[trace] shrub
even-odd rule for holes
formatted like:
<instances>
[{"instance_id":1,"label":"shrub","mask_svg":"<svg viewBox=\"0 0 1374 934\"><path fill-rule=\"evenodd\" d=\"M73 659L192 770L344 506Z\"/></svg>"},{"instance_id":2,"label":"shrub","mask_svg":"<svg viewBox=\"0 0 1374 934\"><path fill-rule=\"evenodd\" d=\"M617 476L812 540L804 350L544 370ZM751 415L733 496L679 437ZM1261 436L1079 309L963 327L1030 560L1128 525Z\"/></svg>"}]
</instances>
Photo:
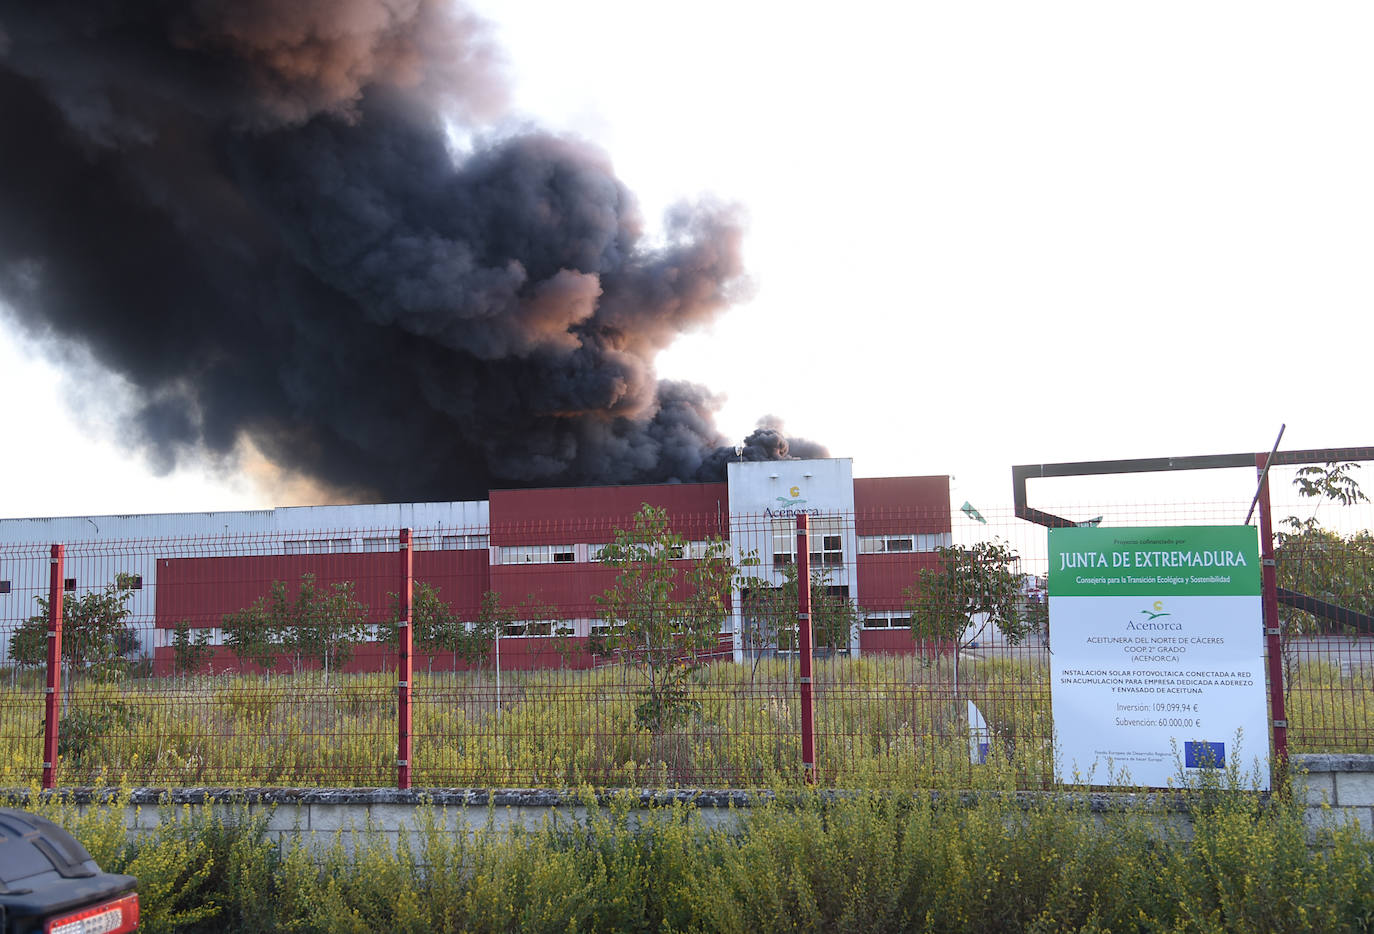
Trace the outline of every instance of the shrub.
<instances>
[{"instance_id":1,"label":"shrub","mask_svg":"<svg viewBox=\"0 0 1374 934\"><path fill-rule=\"evenodd\" d=\"M159 826L127 841L121 799L82 813L50 799L41 807L76 833L106 869L139 874L145 931L510 931L625 930L706 931L1057 931L1208 932L1369 931L1374 920L1374 839L1349 828L1327 832L1319 847L1309 847L1302 805L1282 789L1266 799L1224 775L1172 798L1191 818L1191 834L1172 822L1177 810L1146 802L1094 815L1082 797L961 794L953 785L931 795L881 793L775 795L741 815L738 830L708 829L682 804L637 813L628 794L602 801L584 792L585 821L555 813L537 830L497 830L495 812L473 834L449 832L442 812L421 807L415 831L390 840L376 828L363 828L316 855L298 846L281 854L265 835L265 814L239 809L218 817L206 808L163 808Z\"/></svg>"}]
</instances>

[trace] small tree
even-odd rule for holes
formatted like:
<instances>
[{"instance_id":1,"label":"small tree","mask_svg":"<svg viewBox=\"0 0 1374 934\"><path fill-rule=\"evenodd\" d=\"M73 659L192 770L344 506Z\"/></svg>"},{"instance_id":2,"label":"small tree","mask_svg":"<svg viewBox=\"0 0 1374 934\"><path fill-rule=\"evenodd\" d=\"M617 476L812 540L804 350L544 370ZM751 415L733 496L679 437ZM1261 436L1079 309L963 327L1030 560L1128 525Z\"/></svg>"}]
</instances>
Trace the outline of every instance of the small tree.
<instances>
[{"instance_id":1,"label":"small tree","mask_svg":"<svg viewBox=\"0 0 1374 934\"><path fill-rule=\"evenodd\" d=\"M1282 522L1290 531L1279 531L1276 536L1275 561L1278 586L1366 615L1374 615L1374 537L1365 529L1346 536L1321 526L1314 515L1305 520L1291 515ZM1352 474L1359 464L1330 462L1324 467L1312 465L1299 469L1293 481L1300 496L1321 502L1330 501L1347 507L1369 501ZM1279 606L1285 635L1331 632L1337 625L1300 610Z\"/></svg>"},{"instance_id":2,"label":"small tree","mask_svg":"<svg viewBox=\"0 0 1374 934\"><path fill-rule=\"evenodd\" d=\"M173 667L175 673L185 675L194 673L214 655L214 647L210 642L210 634L202 630L192 637L189 625L184 619L175 628L172 635Z\"/></svg>"},{"instance_id":3,"label":"small tree","mask_svg":"<svg viewBox=\"0 0 1374 934\"><path fill-rule=\"evenodd\" d=\"M465 637L465 624L454 612L451 605L442 599L440 589L422 581L415 581L413 590L411 611L412 643L414 650L432 655L439 652L451 652L456 662L459 649ZM399 624L401 616L400 594L389 593L391 612L380 633L382 643L394 647L399 644Z\"/></svg>"},{"instance_id":4,"label":"small tree","mask_svg":"<svg viewBox=\"0 0 1374 934\"><path fill-rule=\"evenodd\" d=\"M495 591L484 591L474 620L464 620L441 598L439 589L417 580L412 605L413 644L416 650L429 652L446 651L452 653L455 663L460 659L479 672L491 656L498 636L510 625L521 619L551 619L555 615L550 608L538 603L531 594L523 603L512 606L503 606L501 594ZM391 593L391 614L382 629L381 640L391 646L397 645L400 614L399 595ZM560 632L564 631L562 627L554 627Z\"/></svg>"},{"instance_id":5,"label":"small tree","mask_svg":"<svg viewBox=\"0 0 1374 934\"><path fill-rule=\"evenodd\" d=\"M920 642L952 644L957 652L971 643L989 624L1002 633L1014 645L1027 635L1032 623L1022 611L1022 576L1019 570L1020 555L1002 542L980 542L970 546L943 546L937 549L939 564L936 569L923 569L918 575L916 584L904 591L910 613L913 638ZM975 623L981 624L965 641L965 635Z\"/></svg>"},{"instance_id":6,"label":"small tree","mask_svg":"<svg viewBox=\"0 0 1374 934\"><path fill-rule=\"evenodd\" d=\"M491 658L497 641L511 625L522 619L546 619L553 615L551 609L535 600L531 593L522 603L509 606L504 605L502 595L496 591L489 590L483 593L475 619L462 624L457 645L457 655L472 668L481 672Z\"/></svg>"},{"instance_id":7,"label":"small tree","mask_svg":"<svg viewBox=\"0 0 1374 934\"><path fill-rule=\"evenodd\" d=\"M583 648L574 641L574 629L563 621L555 625L552 632L553 638L552 647L555 653L559 656L561 668L565 668L576 658L584 652Z\"/></svg>"},{"instance_id":8,"label":"small tree","mask_svg":"<svg viewBox=\"0 0 1374 934\"><path fill-rule=\"evenodd\" d=\"M727 614L728 599L735 572L725 541L709 542L704 554L687 565L673 559L685 553L686 541L671 529L665 509L643 504L630 529L617 529L614 540L602 549L600 561L618 570L615 585L596 598L609 631L605 646L641 668L648 682L642 691L643 701L635 710L639 725L657 733L684 721L697 707L688 696L688 677L700 664L700 655L717 644L720 628Z\"/></svg>"},{"instance_id":9,"label":"small tree","mask_svg":"<svg viewBox=\"0 0 1374 934\"><path fill-rule=\"evenodd\" d=\"M47 632L46 611L42 615L44 622L41 627L34 624L35 617L31 617L15 629L11 635L8 650L8 657L20 667L41 667L46 661Z\"/></svg>"},{"instance_id":10,"label":"small tree","mask_svg":"<svg viewBox=\"0 0 1374 934\"><path fill-rule=\"evenodd\" d=\"M779 587L755 577L741 583L745 587L742 611L747 624L746 644L755 654L754 671L765 649L791 649L796 646L798 617L798 573L796 565L788 564L783 569L784 581ZM848 647L853 632L860 622L857 610L852 600L831 590L829 569L821 568L811 573L811 619L813 643L817 648L839 649Z\"/></svg>"},{"instance_id":11,"label":"small tree","mask_svg":"<svg viewBox=\"0 0 1374 934\"><path fill-rule=\"evenodd\" d=\"M368 636L367 607L354 598L354 584L350 581L340 582L327 589L317 586L314 574L303 574L294 600L283 581L273 581L270 595L261 597L250 606L223 618L226 640L239 659L270 668L279 652L285 652L293 658L293 670L298 672L306 659L319 661L327 683L330 670L337 670L351 659L357 647Z\"/></svg>"},{"instance_id":12,"label":"small tree","mask_svg":"<svg viewBox=\"0 0 1374 934\"><path fill-rule=\"evenodd\" d=\"M483 593L476 618L464 627L458 651L463 660L480 672L492 654L495 642L504 632L506 626L517 618L512 610L502 606L500 592L489 590Z\"/></svg>"},{"instance_id":13,"label":"small tree","mask_svg":"<svg viewBox=\"0 0 1374 934\"><path fill-rule=\"evenodd\" d=\"M137 580L133 575L121 573L104 588L78 596L69 592L63 595L62 662L69 670L87 672L103 679L121 678L127 674L128 657L139 650L138 636L128 623L131 612L127 604L134 591ZM8 652L10 659L23 666L43 666L46 662L49 603L45 596L35 597L39 611L20 625L12 635Z\"/></svg>"},{"instance_id":14,"label":"small tree","mask_svg":"<svg viewBox=\"0 0 1374 934\"><path fill-rule=\"evenodd\" d=\"M1313 465L1303 467L1297 471L1294 481L1300 496L1333 501L1347 506L1370 501L1351 474L1361 466L1354 462L1340 463L1332 461L1324 467Z\"/></svg>"},{"instance_id":15,"label":"small tree","mask_svg":"<svg viewBox=\"0 0 1374 934\"><path fill-rule=\"evenodd\" d=\"M302 579L290 622L285 632L284 646L298 658L320 662L327 682L330 670L339 670L351 660L358 645L368 639L367 606L356 599L353 581L339 582L327 589L316 586L314 575L306 574Z\"/></svg>"},{"instance_id":16,"label":"small tree","mask_svg":"<svg viewBox=\"0 0 1374 934\"><path fill-rule=\"evenodd\" d=\"M1374 536L1363 530L1347 536L1319 526L1311 526L1296 532L1279 534L1275 554L1278 586L1364 615L1374 615ZM1307 612L1280 605L1280 614L1286 636L1331 632L1340 628L1337 623L1320 619Z\"/></svg>"},{"instance_id":17,"label":"small tree","mask_svg":"<svg viewBox=\"0 0 1374 934\"><path fill-rule=\"evenodd\" d=\"M225 643L242 663L251 663L268 670L272 668L281 650L279 624L290 614L285 582L275 581L269 597L261 597L249 607L223 616L222 623Z\"/></svg>"}]
</instances>

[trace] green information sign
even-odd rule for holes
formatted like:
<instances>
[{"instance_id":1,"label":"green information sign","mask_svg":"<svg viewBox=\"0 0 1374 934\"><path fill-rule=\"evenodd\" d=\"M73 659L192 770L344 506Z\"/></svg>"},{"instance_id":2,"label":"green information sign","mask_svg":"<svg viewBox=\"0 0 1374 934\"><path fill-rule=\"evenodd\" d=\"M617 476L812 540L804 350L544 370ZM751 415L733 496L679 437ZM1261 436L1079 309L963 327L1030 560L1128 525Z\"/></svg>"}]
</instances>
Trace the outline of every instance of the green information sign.
<instances>
[{"instance_id":1,"label":"green information sign","mask_svg":"<svg viewBox=\"0 0 1374 934\"><path fill-rule=\"evenodd\" d=\"M1051 699L1057 744L1056 770L1061 782L1094 784L1115 783L1167 786L1185 779L1190 772L1208 767L1258 766L1267 784L1269 755L1262 638L1261 567L1254 527L1086 528L1052 529L1048 535Z\"/></svg>"},{"instance_id":2,"label":"green information sign","mask_svg":"<svg viewBox=\"0 0 1374 934\"><path fill-rule=\"evenodd\" d=\"M1050 596L1215 595L1259 595L1262 588L1255 529L1244 526L1052 530L1049 536L1049 571L1048 590Z\"/></svg>"}]
</instances>

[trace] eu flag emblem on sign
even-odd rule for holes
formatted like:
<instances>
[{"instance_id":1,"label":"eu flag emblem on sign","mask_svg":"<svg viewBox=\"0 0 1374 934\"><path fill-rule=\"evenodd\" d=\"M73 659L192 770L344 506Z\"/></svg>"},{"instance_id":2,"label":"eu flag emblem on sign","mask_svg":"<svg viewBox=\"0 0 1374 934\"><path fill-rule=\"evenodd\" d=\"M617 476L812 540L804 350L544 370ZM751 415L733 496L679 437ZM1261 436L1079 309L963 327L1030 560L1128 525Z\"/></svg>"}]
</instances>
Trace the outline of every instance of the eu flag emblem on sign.
<instances>
[{"instance_id":1,"label":"eu flag emblem on sign","mask_svg":"<svg viewBox=\"0 0 1374 934\"><path fill-rule=\"evenodd\" d=\"M1185 768L1225 767L1225 744L1220 742L1192 741L1185 741L1184 746Z\"/></svg>"}]
</instances>

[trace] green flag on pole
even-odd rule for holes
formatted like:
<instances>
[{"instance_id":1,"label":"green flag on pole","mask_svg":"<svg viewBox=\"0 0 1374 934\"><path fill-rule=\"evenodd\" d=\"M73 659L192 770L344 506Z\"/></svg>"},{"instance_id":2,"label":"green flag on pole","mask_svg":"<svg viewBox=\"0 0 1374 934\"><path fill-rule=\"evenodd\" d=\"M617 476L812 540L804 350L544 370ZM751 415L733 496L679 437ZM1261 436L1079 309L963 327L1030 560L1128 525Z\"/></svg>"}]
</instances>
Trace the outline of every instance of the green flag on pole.
<instances>
[{"instance_id":1,"label":"green flag on pole","mask_svg":"<svg viewBox=\"0 0 1374 934\"><path fill-rule=\"evenodd\" d=\"M976 508L972 506L970 502L966 501L959 509L972 520L983 524L987 524L987 520L982 515Z\"/></svg>"}]
</instances>

